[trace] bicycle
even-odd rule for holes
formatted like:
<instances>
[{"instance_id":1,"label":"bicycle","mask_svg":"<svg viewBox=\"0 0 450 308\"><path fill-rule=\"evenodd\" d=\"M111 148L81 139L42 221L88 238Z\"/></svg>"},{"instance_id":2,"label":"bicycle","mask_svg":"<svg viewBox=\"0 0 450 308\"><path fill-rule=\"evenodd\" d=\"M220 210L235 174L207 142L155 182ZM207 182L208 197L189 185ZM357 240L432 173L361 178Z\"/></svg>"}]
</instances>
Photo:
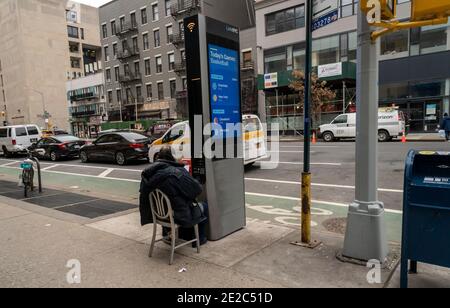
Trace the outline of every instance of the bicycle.
<instances>
[{"instance_id":1,"label":"bicycle","mask_svg":"<svg viewBox=\"0 0 450 308\"><path fill-rule=\"evenodd\" d=\"M21 163L21 167L22 171L21 177L24 188L24 197L28 199L28 192L30 191L34 191L34 163L32 155L30 151L27 151L27 155L28 155L27 159L22 162L24 163Z\"/></svg>"}]
</instances>

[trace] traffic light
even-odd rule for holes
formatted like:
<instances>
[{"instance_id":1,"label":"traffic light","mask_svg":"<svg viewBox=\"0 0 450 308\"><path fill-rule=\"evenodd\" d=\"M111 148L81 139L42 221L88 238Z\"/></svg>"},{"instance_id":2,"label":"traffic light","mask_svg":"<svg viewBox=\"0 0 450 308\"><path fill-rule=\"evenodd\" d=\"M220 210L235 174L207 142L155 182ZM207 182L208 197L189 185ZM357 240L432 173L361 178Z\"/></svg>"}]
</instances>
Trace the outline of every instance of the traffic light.
<instances>
[{"instance_id":1,"label":"traffic light","mask_svg":"<svg viewBox=\"0 0 450 308\"><path fill-rule=\"evenodd\" d=\"M381 21L388 21L392 20L396 18L397 4L397 0L361 0L360 3L361 9L364 13L368 14L372 12L376 14L376 13L380 13Z\"/></svg>"},{"instance_id":2,"label":"traffic light","mask_svg":"<svg viewBox=\"0 0 450 308\"><path fill-rule=\"evenodd\" d=\"M411 15L411 21L422 21L435 19L440 18L444 18L450 16L450 0L412 0L411 9L412 10Z\"/></svg>"}]
</instances>

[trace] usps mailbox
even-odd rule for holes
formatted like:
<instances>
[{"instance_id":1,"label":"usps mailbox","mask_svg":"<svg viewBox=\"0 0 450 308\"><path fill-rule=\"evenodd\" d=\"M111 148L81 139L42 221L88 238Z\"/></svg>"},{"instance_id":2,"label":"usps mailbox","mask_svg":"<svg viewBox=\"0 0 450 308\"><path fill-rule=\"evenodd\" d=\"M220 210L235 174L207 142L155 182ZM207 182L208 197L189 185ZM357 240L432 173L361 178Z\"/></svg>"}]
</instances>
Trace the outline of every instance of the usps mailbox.
<instances>
[{"instance_id":1,"label":"usps mailbox","mask_svg":"<svg viewBox=\"0 0 450 308\"><path fill-rule=\"evenodd\" d=\"M450 152L418 151L409 151L406 163L404 195L402 252L401 271L401 288L408 288L408 264L410 261L410 273L417 273L417 264L420 262L445 267L450 267Z\"/></svg>"}]
</instances>

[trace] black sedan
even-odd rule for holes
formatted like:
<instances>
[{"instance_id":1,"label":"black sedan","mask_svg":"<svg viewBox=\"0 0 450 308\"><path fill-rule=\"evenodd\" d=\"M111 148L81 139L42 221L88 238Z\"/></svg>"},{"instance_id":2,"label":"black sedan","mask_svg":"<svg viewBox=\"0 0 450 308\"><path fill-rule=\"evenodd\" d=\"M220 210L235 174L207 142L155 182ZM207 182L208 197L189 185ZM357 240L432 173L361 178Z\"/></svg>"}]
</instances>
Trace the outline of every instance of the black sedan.
<instances>
[{"instance_id":1,"label":"black sedan","mask_svg":"<svg viewBox=\"0 0 450 308\"><path fill-rule=\"evenodd\" d=\"M49 159L55 161L66 158L66 159L75 158L79 156L81 148L86 142L76 137L69 135L58 135L60 136L46 137L41 139L36 143L32 145L29 149L31 151L32 155L41 159Z\"/></svg>"},{"instance_id":2,"label":"black sedan","mask_svg":"<svg viewBox=\"0 0 450 308\"><path fill-rule=\"evenodd\" d=\"M114 162L120 165L125 165L128 161L144 159L148 160L149 141L148 137L136 133L128 132L119 132L115 133L104 134L91 144L87 144L81 148L80 155L81 160L83 163L87 163L91 161L102 162Z\"/></svg>"}]
</instances>

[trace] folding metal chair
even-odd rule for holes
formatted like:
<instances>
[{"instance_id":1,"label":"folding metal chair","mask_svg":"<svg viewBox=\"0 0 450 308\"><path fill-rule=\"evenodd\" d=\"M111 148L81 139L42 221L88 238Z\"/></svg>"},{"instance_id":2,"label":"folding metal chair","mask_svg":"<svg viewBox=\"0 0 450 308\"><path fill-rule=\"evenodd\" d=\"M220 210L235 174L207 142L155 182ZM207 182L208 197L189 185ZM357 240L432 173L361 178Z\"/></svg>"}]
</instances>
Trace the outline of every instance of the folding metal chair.
<instances>
[{"instance_id":1,"label":"folding metal chair","mask_svg":"<svg viewBox=\"0 0 450 308\"><path fill-rule=\"evenodd\" d=\"M162 239L156 240L157 227L159 225L163 227L170 228L171 232L170 231L171 252L169 265L173 264L174 255L176 250L180 248L191 244L197 242L197 253L200 253L200 245L199 228L197 224L194 227L196 239L189 241L184 241L179 245L177 247L178 231L180 226L175 223L174 218L173 211L170 200L166 194L161 191L157 189L150 194L150 202L153 219L153 223L154 227L152 241L149 254L149 257L152 257L154 249L155 244L160 241L167 240L167 237L163 237Z\"/></svg>"}]
</instances>

